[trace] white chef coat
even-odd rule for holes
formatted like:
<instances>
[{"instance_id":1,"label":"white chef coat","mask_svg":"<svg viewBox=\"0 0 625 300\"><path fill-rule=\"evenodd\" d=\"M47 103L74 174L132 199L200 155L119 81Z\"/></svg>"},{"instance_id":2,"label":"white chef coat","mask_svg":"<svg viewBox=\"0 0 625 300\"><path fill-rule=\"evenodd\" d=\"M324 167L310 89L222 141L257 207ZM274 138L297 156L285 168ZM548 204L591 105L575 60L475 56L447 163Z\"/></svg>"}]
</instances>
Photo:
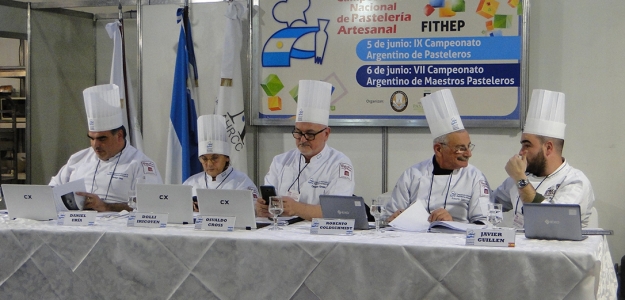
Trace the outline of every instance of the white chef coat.
<instances>
[{"instance_id":1,"label":"white chef coat","mask_svg":"<svg viewBox=\"0 0 625 300\"><path fill-rule=\"evenodd\" d=\"M85 187L85 192L97 194L105 203L128 203L128 194L136 178L145 177L145 182L162 184L162 180L155 163L143 153L127 143L125 147L121 152L105 161L99 159L92 148L86 148L72 155L66 164L60 170L57 175L52 178L49 184L51 186L56 186L80 179L84 179Z\"/></svg>"},{"instance_id":2,"label":"white chef coat","mask_svg":"<svg viewBox=\"0 0 625 300\"><path fill-rule=\"evenodd\" d=\"M354 176L354 170L350 159L341 152L334 149L326 144L324 148L321 152L310 159L310 163L305 163L305 158L298 149L294 149L274 157L269 170L264 179L265 185L273 185L276 189L276 193L281 196L285 196L289 195L289 191L299 194L299 202L316 205L319 205L319 195L338 195L349 196L353 195L355 185Z\"/></svg>"},{"instance_id":3,"label":"white chef coat","mask_svg":"<svg viewBox=\"0 0 625 300\"><path fill-rule=\"evenodd\" d=\"M528 179L537 192L545 197L543 203L566 204L579 204L581 213L582 224L583 228L587 226L595 198L593 190L590 182L583 172L570 166L565 160L560 167L550 175L545 177L538 177L526 172ZM502 205L503 211L514 210L515 215L517 214L522 215L522 210L523 202L519 197L519 192L515 181L509 177L497 189L494 194L494 200ZM522 218L517 218L519 227L523 225Z\"/></svg>"},{"instance_id":4,"label":"white chef coat","mask_svg":"<svg viewBox=\"0 0 625 300\"><path fill-rule=\"evenodd\" d=\"M203 171L188 178L183 184L193 186L193 196L197 195L196 189L219 189L242 190L248 190L252 191L253 197L255 200L258 196L258 190L256 186L248 176L244 173L234 169L230 166L224 171L216 176L216 181L213 181L211 176Z\"/></svg>"},{"instance_id":5,"label":"white chef coat","mask_svg":"<svg viewBox=\"0 0 625 300\"><path fill-rule=\"evenodd\" d=\"M416 164L407 169L399 178L392 193L392 198L386 205L387 212L391 214L400 209L405 209L419 200L429 213L439 208L447 209L454 221L472 223L479 221L486 223L491 193L489 185L486 178L480 170L470 164L466 167L453 170L450 175L433 175L434 166L432 158Z\"/></svg>"}]
</instances>

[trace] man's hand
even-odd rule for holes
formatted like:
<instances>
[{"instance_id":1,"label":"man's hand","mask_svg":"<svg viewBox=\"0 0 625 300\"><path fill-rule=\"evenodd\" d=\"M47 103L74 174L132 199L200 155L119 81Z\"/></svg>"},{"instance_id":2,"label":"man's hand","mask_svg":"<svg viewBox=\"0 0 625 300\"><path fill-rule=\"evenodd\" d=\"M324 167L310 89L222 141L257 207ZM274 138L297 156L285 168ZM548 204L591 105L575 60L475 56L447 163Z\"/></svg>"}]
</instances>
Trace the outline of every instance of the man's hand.
<instances>
[{"instance_id":1,"label":"man's hand","mask_svg":"<svg viewBox=\"0 0 625 300\"><path fill-rule=\"evenodd\" d=\"M396 211L389 217L388 217L386 221L387 223L392 221L404 211L403 209L400 209Z\"/></svg>"},{"instance_id":2,"label":"man's hand","mask_svg":"<svg viewBox=\"0 0 625 300\"><path fill-rule=\"evenodd\" d=\"M433 211L428 218L428 222L441 221L453 221L452 217L447 210L443 208L440 208Z\"/></svg>"},{"instance_id":3,"label":"man's hand","mask_svg":"<svg viewBox=\"0 0 625 300\"><path fill-rule=\"evenodd\" d=\"M527 160L524 154L523 156L518 155L514 155L514 156L510 158L505 167L506 172L510 177L516 181L526 178L525 172L527 168Z\"/></svg>"},{"instance_id":4,"label":"man's hand","mask_svg":"<svg viewBox=\"0 0 625 300\"><path fill-rule=\"evenodd\" d=\"M81 196L85 196L85 199L83 209L92 209L98 212L109 211L107 204L99 198L99 196L95 194L83 192L76 192L76 194Z\"/></svg>"},{"instance_id":5,"label":"man's hand","mask_svg":"<svg viewBox=\"0 0 625 300\"><path fill-rule=\"evenodd\" d=\"M261 198L257 198L257 199L255 203L255 208L256 216L259 217L271 217L271 215L268 210L268 206L266 201L265 200Z\"/></svg>"},{"instance_id":6,"label":"man's hand","mask_svg":"<svg viewBox=\"0 0 625 300\"><path fill-rule=\"evenodd\" d=\"M292 198L287 196L282 196L284 210L282 215L280 216L293 216L300 215L301 211L301 203L300 203L296 201Z\"/></svg>"}]
</instances>

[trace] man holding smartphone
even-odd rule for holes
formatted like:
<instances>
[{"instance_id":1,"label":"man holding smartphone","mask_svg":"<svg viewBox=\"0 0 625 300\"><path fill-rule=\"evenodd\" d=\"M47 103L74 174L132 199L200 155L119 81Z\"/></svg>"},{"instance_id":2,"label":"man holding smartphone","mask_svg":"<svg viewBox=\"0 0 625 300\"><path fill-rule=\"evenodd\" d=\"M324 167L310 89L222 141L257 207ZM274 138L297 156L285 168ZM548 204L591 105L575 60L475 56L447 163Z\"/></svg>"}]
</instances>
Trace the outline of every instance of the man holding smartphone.
<instances>
[{"instance_id":1,"label":"man holding smartphone","mask_svg":"<svg viewBox=\"0 0 625 300\"><path fill-rule=\"evenodd\" d=\"M350 159L341 152L330 147L326 143L332 130L328 124L332 85L326 82L309 80L300 80L298 91L298 102L295 127L292 132L297 148L281 154L274 157L269 170L264 179L264 184L274 186L277 194L283 198L284 206L283 216L298 216L304 219L321 218L322 214L319 202L319 195L337 195L352 196L354 189L354 170ZM269 217L265 199L258 199L256 205L256 215L263 217Z\"/></svg>"}]
</instances>

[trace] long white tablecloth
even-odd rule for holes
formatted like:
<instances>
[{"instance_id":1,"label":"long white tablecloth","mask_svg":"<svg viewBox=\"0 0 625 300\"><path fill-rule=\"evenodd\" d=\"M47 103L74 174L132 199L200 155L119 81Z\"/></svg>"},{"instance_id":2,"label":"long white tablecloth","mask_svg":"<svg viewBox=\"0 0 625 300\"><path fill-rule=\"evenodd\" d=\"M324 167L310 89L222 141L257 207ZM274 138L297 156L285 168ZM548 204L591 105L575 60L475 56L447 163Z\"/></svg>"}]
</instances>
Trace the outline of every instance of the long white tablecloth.
<instances>
[{"instance_id":1,"label":"long white tablecloth","mask_svg":"<svg viewBox=\"0 0 625 300\"><path fill-rule=\"evenodd\" d=\"M515 248L465 246L465 235L389 231L379 234L372 231L358 231L352 236L325 236L309 234L310 223L297 223L277 232L264 229L248 231L221 232L193 230L193 225L170 225L162 229L126 227L126 219L99 219L94 226L58 226L51 222L41 222L26 220L11 220L0 216L0 299L418 299L616 299L617 282L606 239L601 236L592 236L582 242L531 240L517 234Z\"/></svg>"}]
</instances>

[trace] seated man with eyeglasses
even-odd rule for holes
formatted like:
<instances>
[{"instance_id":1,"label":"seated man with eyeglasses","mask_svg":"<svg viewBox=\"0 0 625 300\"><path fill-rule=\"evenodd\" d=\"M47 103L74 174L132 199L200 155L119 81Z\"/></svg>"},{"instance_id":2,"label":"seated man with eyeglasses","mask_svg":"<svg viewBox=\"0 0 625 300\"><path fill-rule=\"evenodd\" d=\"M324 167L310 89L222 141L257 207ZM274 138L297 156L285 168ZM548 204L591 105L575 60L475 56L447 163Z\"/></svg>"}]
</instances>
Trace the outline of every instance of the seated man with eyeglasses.
<instances>
[{"instance_id":1,"label":"seated man with eyeglasses","mask_svg":"<svg viewBox=\"0 0 625 300\"><path fill-rule=\"evenodd\" d=\"M198 139L198 158L202 165L203 171L189 177L182 185L193 185L193 196L197 197L197 189L220 189L243 190L251 190L254 199L258 197L258 189L250 178L244 173L233 168L230 164L230 142L227 130L226 120L223 116L217 115L202 115L197 119ZM194 211L199 211L196 200L194 202Z\"/></svg>"},{"instance_id":2,"label":"seated man with eyeglasses","mask_svg":"<svg viewBox=\"0 0 625 300\"><path fill-rule=\"evenodd\" d=\"M330 135L331 129L328 124L332 85L326 82L307 80L300 80L298 94L298 102L295 127L292 132L297 148L275 156L265 177L264 184L275 186L277 195L282 196L284 203L284 211L282 216L298 216L304 219L309 220L322 217L319 201L319 195L337 195L352 196L354 189L354 172L352 164L349 158L341 152L330 147L326 143ZM256 216L267 217L271 216L267 210L266 199L258 199L256 205Z\"/></svg>"},{"instance_id":3,"label":"seated man with eyeglasses","mask_svg":"<svg viewBox=\"0 0 625 300\"><path fill-rule=\"evenodd\" d=\"M386 204L386 210L393 214L386 220L390 222L411 205L419 201L429 214L428 221L452 221L476 223L486 223L488 205L490 201L490 188L486 178L481 171L468 163L475 145L471 143L469 135L464 128L450 90L444 89L429 95L421 99L429 127L433 137L433 144L434 156L412 166L403 173L398 180L392 193L392 200Z\"/></svg>"}]
</instances>

